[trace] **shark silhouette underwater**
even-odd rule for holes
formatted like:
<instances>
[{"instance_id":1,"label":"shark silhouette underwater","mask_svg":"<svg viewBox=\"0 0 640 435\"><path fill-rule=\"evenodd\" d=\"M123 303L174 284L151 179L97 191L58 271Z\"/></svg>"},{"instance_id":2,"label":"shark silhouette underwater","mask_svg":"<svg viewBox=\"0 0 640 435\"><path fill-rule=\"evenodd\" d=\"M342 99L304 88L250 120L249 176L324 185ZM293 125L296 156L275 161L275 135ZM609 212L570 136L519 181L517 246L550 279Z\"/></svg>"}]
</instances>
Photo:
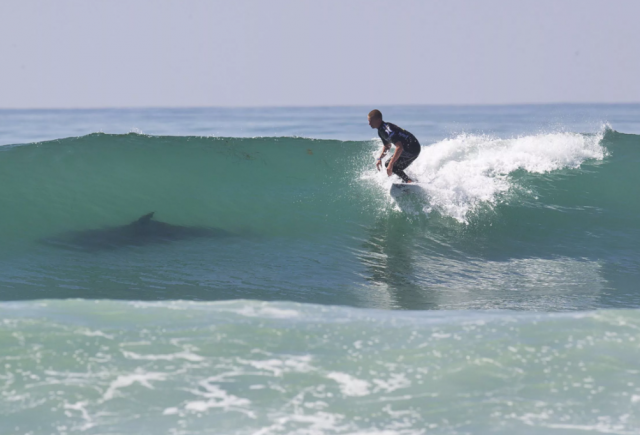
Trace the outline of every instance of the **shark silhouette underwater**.
<instances>
[{"instance_id":1,"label":"shark silhouette underwater","mask_svg":"<svg viewBox=\"0 0 640 435\"><path fill-rule=\"evenodd\" d=\"M133 246L142 246L151 244L168 243L181 240L200 238L215 238L232 236L232 234L221 229L202 227L192 227L175 225L155 220L153 218L155 212L151 212L126 225L109 227L98 229L66 232L54 237L43 239L40 242L50 246L74 250L93 251L110 250Z\"/></svg>"}]
</instances>

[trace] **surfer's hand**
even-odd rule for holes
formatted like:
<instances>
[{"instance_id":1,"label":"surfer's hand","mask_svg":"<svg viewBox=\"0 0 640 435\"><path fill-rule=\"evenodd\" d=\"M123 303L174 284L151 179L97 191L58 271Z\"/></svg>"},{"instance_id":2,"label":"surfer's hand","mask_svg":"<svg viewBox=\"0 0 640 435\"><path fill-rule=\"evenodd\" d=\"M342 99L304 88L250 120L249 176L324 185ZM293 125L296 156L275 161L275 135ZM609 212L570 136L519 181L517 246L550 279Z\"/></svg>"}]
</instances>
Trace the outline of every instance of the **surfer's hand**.
<instances>
[{"instance_id":1,"label":"surfer's hand","mask_svg":"<svg viewBox=\"0 0 640 435\"><path fill-rule=\"evenodd\" d=\"M387 171L388 176L391 176L393 172L393 164L390 163L387 168L387 169L386 173Z\"/></svg>"},{"instance_id":2,"label":"surfer's hand","mask_svg":"<svg viewBox=\"0 0 640 435\"><path fill-rule=\"evenodd\" d=\"M377 159L376 162L376 167L379 172L381 169L382 163L381 159Z\"/></svg>"}]
</instances>

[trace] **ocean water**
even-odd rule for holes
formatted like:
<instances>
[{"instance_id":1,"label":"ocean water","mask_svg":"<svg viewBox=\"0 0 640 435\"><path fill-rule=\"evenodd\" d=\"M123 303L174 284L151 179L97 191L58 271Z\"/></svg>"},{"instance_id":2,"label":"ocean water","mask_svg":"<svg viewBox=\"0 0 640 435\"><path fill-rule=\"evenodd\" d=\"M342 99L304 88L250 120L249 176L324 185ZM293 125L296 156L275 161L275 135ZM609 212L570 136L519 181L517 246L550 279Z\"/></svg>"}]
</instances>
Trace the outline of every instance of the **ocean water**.
<instances>
[{"instance_id":1,"label":"ocean water","mask_svg":"<svg viewBox=\"0 0 640 435\"><path fill-rule=\"evenodd\" d=\"M424 149L407 172L420 182L414 192L390 196L393 179L375 170L374 161L381 145L365 121L369 108L0 110L0 434L317 434L640 433L640 200L635 191L640 182L640 105L554 105L475 107L382 107L385 118L416 134Z\"/></svg>"}]
</instances>

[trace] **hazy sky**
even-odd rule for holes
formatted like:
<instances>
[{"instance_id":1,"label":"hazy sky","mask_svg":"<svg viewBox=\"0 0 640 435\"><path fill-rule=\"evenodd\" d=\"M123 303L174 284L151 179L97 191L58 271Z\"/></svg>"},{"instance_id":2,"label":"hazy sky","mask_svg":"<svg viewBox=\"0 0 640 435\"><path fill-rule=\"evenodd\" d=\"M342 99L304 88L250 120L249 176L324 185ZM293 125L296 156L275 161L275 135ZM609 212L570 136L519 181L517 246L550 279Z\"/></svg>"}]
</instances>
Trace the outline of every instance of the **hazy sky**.
<instances>
[{"instance_id":1,"label":"hazy sky","mask_svg":"<svg viewBox=\"0 0 640 435\"><path fill-rule=\"evenodd\" d=\"M542 103L549 102L640 102L640 0L391 0L229 0L225 1L101 0L3 0L0 4L0 108L170 106L265 106Z\"/></svg>"}]
</instances>

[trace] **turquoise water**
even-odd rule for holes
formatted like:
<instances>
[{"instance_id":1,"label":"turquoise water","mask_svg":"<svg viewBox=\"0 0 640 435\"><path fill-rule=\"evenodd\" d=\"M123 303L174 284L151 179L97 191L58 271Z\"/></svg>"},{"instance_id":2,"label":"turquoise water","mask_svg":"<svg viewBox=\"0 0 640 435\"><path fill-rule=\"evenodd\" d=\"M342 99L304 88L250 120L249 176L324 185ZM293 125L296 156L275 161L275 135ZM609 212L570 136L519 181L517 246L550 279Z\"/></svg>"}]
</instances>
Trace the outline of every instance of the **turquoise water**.
<instances>
[{"instance_id":1,"label":"turquoise water","mask_svg":"<svg viewBox=\"0 0 640 435\"><path fill-rule=\"evenodd\" d=\"M638 285L640 200L633 189L639 184L640 106L623 106L401 107L383 109L386 118L414 132L424 147L419 158L407 172L420 181L417 191L393 198L389 193L393 180L376 171L373 163L380 146L365 122L367 108L0 111L0 179L0 433L298 434L343 433L637 433L640 421Z\"/></svg>"},{"instance_id":2,"label":"turquoise water","mask_svg":"<svg viewBox=\"0 0 640 435\"><path fill-rule=\"evenodd\" d=\"M1 433L199 433L319 434L350 433L526 433L636 433L640 424L639 344L640 318L637 310L606 310L576 314L451 311L417 312L380 311L284 302L272 303L242 300L210 303L178 302L50 301L1 304L0 340L4 373L1 377Z\"/></svg>"}]
</instances>

